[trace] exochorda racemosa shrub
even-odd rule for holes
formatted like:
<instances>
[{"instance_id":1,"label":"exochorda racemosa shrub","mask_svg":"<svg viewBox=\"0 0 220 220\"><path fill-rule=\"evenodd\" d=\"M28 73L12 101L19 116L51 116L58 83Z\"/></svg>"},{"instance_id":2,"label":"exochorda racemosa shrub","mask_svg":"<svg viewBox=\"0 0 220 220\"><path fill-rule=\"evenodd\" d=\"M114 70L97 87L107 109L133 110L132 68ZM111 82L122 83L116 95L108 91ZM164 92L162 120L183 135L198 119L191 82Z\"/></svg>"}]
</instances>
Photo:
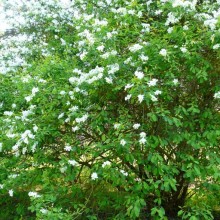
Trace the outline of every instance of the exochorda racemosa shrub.
<instances>
[{"instance_id":1,"label":"exochorda racemosa shrub","mask_svg":"<svg viewBox=\"0 0 220 220\"><path fill-rule=\"evenodd\" d=\"M0 202L9 208L5 220L10 216L43 219L164 219L178 216L182 219L213 219L211 208L206 204L197 204L187 207L187 201L194 193L199 194L205 191L213 193L219 190L220 164L219 148L220 124L219 104L220 94L219 56L220 40L219 23L220 1L203 1L163 0L158 1L76 0L65 4L60 1L51 0L29 1L10 1L4 3L7 19L14 31L13 35L1 37L0 54L0 107L0 154L1 158L0 175L0 196L8 199ZM11 200L16 207L15 211L10 208Z\"/></svg>"}]
</instances>

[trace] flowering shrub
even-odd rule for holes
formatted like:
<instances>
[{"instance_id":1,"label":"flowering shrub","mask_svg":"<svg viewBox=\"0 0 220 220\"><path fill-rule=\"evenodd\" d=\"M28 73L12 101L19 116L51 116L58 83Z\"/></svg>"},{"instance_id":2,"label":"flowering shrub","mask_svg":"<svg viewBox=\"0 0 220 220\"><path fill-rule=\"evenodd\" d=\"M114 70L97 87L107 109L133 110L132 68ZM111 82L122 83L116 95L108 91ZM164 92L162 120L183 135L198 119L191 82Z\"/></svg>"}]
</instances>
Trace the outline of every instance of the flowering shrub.
<instances>
[{"instance_id":1,"label":"flowering shrub","mask_svg":"<svg viewBox=\"0 0 220 220\"><path fill-rule=\"evenodd\" d=\"M220 126L219 102L220 96L220 59L219 55L220 43L219 26L220 2L204 1L163 0L157 1L85 0L76 0L66 5L60 1L50 0L31 1L7 0L5 4L7 18L15 30L16 35L1 39L0 54L0 104L0 154L1 158L0 175L0 195L7 199L4 205L16 204L16 211L9 211L6 219L13 215L17 217L26 216L30 219L144 219L165 219L178 216L183 219L214 219L207 204L197 204L187 207L187 201L194 193L198 195L205 191L214 192L219 190L220 164L219 146Z\"/></svg>"}]
</instances>

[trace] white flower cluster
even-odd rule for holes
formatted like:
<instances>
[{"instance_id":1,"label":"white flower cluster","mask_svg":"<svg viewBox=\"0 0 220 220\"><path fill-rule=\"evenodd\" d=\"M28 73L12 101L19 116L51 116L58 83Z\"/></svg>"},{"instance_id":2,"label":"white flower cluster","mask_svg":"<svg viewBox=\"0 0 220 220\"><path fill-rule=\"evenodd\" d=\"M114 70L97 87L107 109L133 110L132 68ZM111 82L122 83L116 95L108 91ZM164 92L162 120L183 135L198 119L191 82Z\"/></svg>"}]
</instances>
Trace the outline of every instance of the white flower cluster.
<instances>
[{"instance_id":1,"label":"white flower cluster","mask_svg":"<svg viewBox=\"0 0 220 220\"><path fill-rule=\"evenodd\" d=\"M111 164L111 162L109 161L105 161L102 165L103 168L107 166L110 166Z\"/></svg>"},{"instance_id":2,"label":"white flower cluster","mask_svg":"<svg viewBox=\"0 0 220 220\"><path fill-rule=\"evenodd\" d=\"M31 190L28 194L29 197L37 198L41 197L37 192L33 192Z\"/></svg>"},{"instance_id":3,"label":"white flower cluster","mask_svg":"<svg viewBox=\"0 0 220 220\"><path fill-rule=\"evenodd\" d=\"M218 93L217 91L214 95L215 100L216 99L220 99L220 90Z\"/></svg>"},{"instance_id":4,"label":"white flower cluster","mask_svg":"<svg viewBox=\"0 0 220 220\"><path fill-rule=\"evenodd\" d=\"M78 163L74 160L68 160L68 163L73 166L76 166Z\"/></svg>"}]
</instances>

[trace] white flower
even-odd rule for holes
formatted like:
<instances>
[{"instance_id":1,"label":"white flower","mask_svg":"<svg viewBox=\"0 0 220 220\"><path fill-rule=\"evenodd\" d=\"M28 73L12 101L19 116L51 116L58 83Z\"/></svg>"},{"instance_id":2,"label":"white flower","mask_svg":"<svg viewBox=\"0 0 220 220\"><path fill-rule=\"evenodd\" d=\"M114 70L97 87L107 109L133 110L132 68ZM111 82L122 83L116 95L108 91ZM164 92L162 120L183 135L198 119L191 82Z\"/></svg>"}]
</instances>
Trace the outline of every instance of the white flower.
<instances>
[{"instance_id":1,"label":"white flower","mask_svg":"<svg viewBox=\"0 0 220 220\"><path fill-rule=\"evenodd\" d=\"M183 28L183 30L188 30L190 28L186 25L184 25Z\"/></svg>"},{"instance_id":2,"label":"white flower","mask_svg":"<svg viewBox=\"0 0 220 220\"><path fill-rule=\"evenodd\" d=\"M72 131L75 132L80 129L79 128L78 126L74 126L76 127L72 127Z\"/></svg>"},{"instance_id":3,"label":"white flower","mask_svg":"<svg viewBox=\"0 0 220 220\"><path fill-rule=\"evenodd\" d=\"M174 79L173 81L174 85L177 85L178 83L178 79Z\"/></svg>"},{"instance_id":4,"label":"white flower","mask_svg":"<svg viewBox=\"0 0 220 220\"><path fill-rule=\"evenodd\" d=\"M119 125L121 124L117 123L115 124L114 125L114 129L117 129L121 126Z\"/></svg>"},{"instance_id":5,"label":"white flower","mask_svg":"<svg viewBox=\"0 0 220 220\"><path fill-rule=\"evenodd\" d=\"M140 58L143 62L148 61L149 57L144 55L145 54L142 54L139 56Z\"/></svg>"},{"instance_id":6,"label":"white flower","mask_svg":"<svg viewBox=\"0 0 220 220\"><path fill-rule=\"evenodd\" d=\"M125 101L127 101L131 99L132 95L130 94L125 97Z\"/></svg>"},{"instance_id":7,"label":"white flower","mask_svg":"<svg viewBox=\"0 0 220 220\"><path fill-rule=\"evenodd\" d=\"M124 176L128 176L128 173L123 170L120 170L120 171Z\"/></svg>"},{"instance_id":8,"label":"white flower","mask_svg":"<svg viewBox=\"0 0 220 220\"><path fill-rule=\"evenodd\" d=\"M168 33L172 33L173 29L173 27L169 27L167 30Z\"/></svg>"},{"instance_id":9,"label":"white flower","mask_svg":"<svg viewBox=\"0 0 220 220\"><path fill-rule=\"evenodd\" d=\"M220 44L215 44L213 47L214 50L218 49L219 47L220 49Z\"/></svg>"},{"instance_id":10,"label":"white flower","mask_svg":"<svg viewBox=\"0 0 220 220\"><path fill-rule=\"evenodd\" d=\"M35 132L37 132L38 128L38 126L34 125L33 130Z\"/></svg>"},{"instance_id":11,"label":"white flower","mask_svg":"<svg viewBox=\"0 0 220 220\"><path fill-rule=\"evenodd\" d=\"M40 90L36 87L34 87L32 90L32 95L34 95Z\"/></svg>"},{"instance_id":12,"label":"white flower","mask_svg":"<svg viewBox=\"0 0 220 220\"><path fill-rule=\"evenodd\" d=\"M16 104L12 104L12 108L16 108Z\"/></svg>"},{"instance_id":13,"label":"white flower","mask_svg":"<svg viewBox=\"0 0 220 220\"><path fill-rule=\"evenodd\" d=\"M66 145L64 148L65 151L71 151L72 149L72 147L70 145Z\"/></svg>"},{"instance_id":14,"label":"white flower","mask_svg":"<svg viewBox=\"0 0 220 220\"><path fill-rule=\"evenodd\" d=\"M60 170L61 173L65 173L66 169L67 171L67 166L63 166L65 167L61 167Z\"/></svg>"},{"instance_id":15,"label":"white flower","mask_svg":"<svg viewBox=\"0 0 220 220\"><path fill-rule=\"evenodd\" d=\"M151 95L151 99L153 102L158 101L158 98L153 95Z\"/></svg>"},{"instance_id":16,"label":"white flower","mask_svg":"<svg viewBox=\"0 0 220 220\"><path fill-rule=\"evenodd\" d=\"M68 163L73 166L77 165L77 162L74 160L68 160Z\"/></svg>"},{"instance_id":17,"label":"white flower","mask_svg":"<svg viewBox=\"0 0 220 220\"><path fill-rule=\"evenodd\" d=\"M139 44L135 44L131 46L130 45L129 49L131 52L135 52L143 48L143 46Z\"/></svg>"},{"instance_id":18,"label":"white flower","mask_svg":"<svg viewBox=\"0 0 220 220\"><path fill-rule=\"evenodd\" d=\"M91 179L94 180L98 178L98 176L96 172L93 172L91 175Z\"/></svg>"},{"instance_id":19,"label":"white flower","mask_svg":"<svg viewBox=\"0 0 220 220\"><path fill-rule=\"evenodd\" d=\"M184 53L188 52L186 51L188 50L184 47L181 47L180 50Z\"/></svg>"},{"instance_id":20,"label":"white flower","mask_svg":"<svg viewBox=\"0 0 220 220\"><path fill-rule=\"evenodd\" d=\"M58 119L62 118L64 115L64 113L61 113L58 117Z\"/></svg>"},{"instance_id":21,"label":"white flower","mask_svg":"<svg viewBox=\"0 0 220 220\"><path fill-rule=\"evenodd\" d=\"M13 193L14 193L12 189L11 188L8 192L10 197L13 197Z\"/></svg>"},{"instance_id":22,"label":"white flower","mask_svg":"<svg viewBox=\"0 0 220 220\"><path fill-rule=\"evenodd\" d=\"M155 15L159 15L164 11L160 10L156 10L155 13Z\"/></svg>"},{"instance_id":23,"label":"white flower","mask_svg":"<svg viewBox=\"0 0 220 220\"><path fill-rule=\"evenodd\" d=\"M88 118L88 114L83 115L81 118L77 118L74 120L78 123L85 122Z\"/></svg>"},{"instance_id":24,"label":"white flower","mask_svg":"<svg viewBox=\"0 0 220 220\"><path fill-rule=\"evenodd\" d=\"M141 132L140 135L141 138L145 138L146 137L146 133L145 132Z\"/></svg>"},{"instance_id":25,"label":"white flower","mask_svg":"<svg viewBox=\"0 0 220 220\"><path fill-rule=\"evenodd\" d=\"M140 144L145 144L146 142L146 138L141 138L139 141Z\"/></svg>"},{"instance_id":26,"label":"white flower","mask_svg":"<svg viewBox=\"0 0 220 220\"><path fill-rule=\"evenodd\" d=\"M214 95L215 100L216 99L220 99L220 90L218 93L217 91Z\"/></svg>"},{"instance_id":27,"label":"white flower","mask_svg":"<svg viewBox=\"0 0 220 220\"><path fill-rule=\"evenodd\" d=\"M42 214L47 214L48 212L48 210L43 208L41 208L40 211Z\"/></svg>"},{"instance_id":28,"label":"white flower","mask_svg":"<svg viewBox=\"0 0 220 220\"><path fill-rule=\"evenodd\" d=\"M66 41L65 40L61 38L60 41L61 39L61 45L64 46L66 45Z\"/></svg>"},{"instance_id":29,"label":"white flower","mask_svg":"<svg viewBox=\"0 0 220 220\"><path fill-rule=\"evenodd\" d=\"M62 90L60 93L60 95L65 95L66 93L66 92Z\"/></svg>"},{"instance_id":30,"label":"white flower","mask_svg":"<svg viewBox=\"0 0 220 220\"><path fill-rule=\"evenodd\" d=\"M110 166L111 164L111 162L109 161L105 161L102 165L103 169L105 166Z\"/></svg>"},{"instance_id":31,"label":"white flower","mask_svg":"<svg viewBox=\"0 0 220 220\"><path fill-rule=\"evenodd\" d=\"M71 106L73 107L69 108L69 111L74 112L78 110L80 108L77 106Z\"/></svg>"},{"instance_id":32,"label":"white flower","mask_svg":"<svg viewBox=\"0 0 220 220\"><path fill-rule=\"evenodd\" d=\"M156 95L159 95L163 93L159 90L157 90L153 93Z\"/></svg>"},{"instance_id":33,"label":"white flower","mask_svg":"<svg viewBox=\"0 0 220 220\"><path fill-rule=\"evenodd\" d=\"M138 98L139 103L141 103L144 99L144 95L140 94L139 93Z\"/></svg>"},{"instance_id":34,"label":"white flower","mask_svg":"<svg viewBox=\"0 0 220 220\"><path fill-rule=\"evenodd\" d=\"M96 49L99 51L103 52L104 48L104 46L102 44L100 47L99 45Z\"/></svg>"},{"instance_id":35,"label":"white flower","mask_svg":"<svg viewBox=\"0 0 220 220\"><path fill-rule=\"evenodd\" d=\"M161 55L165 57L167 54L167 50L165 49L161 49L159 53Z\"/></svg>"},{"instance_id":36,"label":"white flower","mask_svg":"<svg viewBox=\"0 0 220 220\"><path fill-rule=\"evenodd\" d=\"M134 124L133 127L134 129L138 129L140 126L140 124L138 123Z\"/></svg>"},{"instance_id":37,"label":"white flower","mask_svg":"<svg viewBox=\"0 0 220 220\"><path fill-rule=\"evenodd\" d=\"M0 143L0 152L2 152L2 143Z\"/></svg>"},{"instance_id":38,"label":"white flower","mask_svg":"<svg viewBox=\"0 0 220 220\"><path fill-rule=\"evenodd\" d=\"M12 116L13 114L13 112L11 111L4 111L4 115L7 116Z\"/></svg>"},{"instance_id":39,"label":"white flower","mask_svg":"<svg viewBox=\"0 0 220 220\"><path fill-rule=\"evenodd\" d=\"M154 78L147 83L149 87L154 86L157 84L158 81L159 80Z\"/></svg>"},{"instance_id":40,"label":"white flower","mask_svg":"<svg viewBox=\"0 0 220 220\"><path fill-rule=\"evenodd\" d=\"M25 100L28 102L32 100L33 96L31 95L26 97L25 96Z\"/></svg>"},{"instance_id":41,"label":"white flower","mask_svg":"<svg viewBox=\"0 0 220 220\"><path fill-rule=\"evenodd\" d=\"M120 142L121 145L124 146L125 146L126 142L127 143L123 138Z\"/></svg>"},{"instance_id":42,"label":"white flower","mask_svg":"<svg viewBox=\"0 0 220 220\"><path fill-rule=\"evenodd\" d=\"M125 86L125 90L126 90L133 87L133 84L128 84Z\"/></svg>"},{"instance_id":43,"label":"white flower","mask_svg":"<svg viewBox=\"0 0 220 220\"><path fill-rule=\"evenodd\" d=\"M105 79L108 84L112 84L113 82L112 78L110 77L105 77Z\"/></svg>"},{"instance_id":44,"label":"white flower","mask_svg":"<svg viewBox=\"0 0 220 220\"><path fill-rule=\"evenodd\" d=\"M135 75L138 79L142 79L144 77L144 73L139 71L135 71L134 75L135 73Z\"/></svg>"},{"instance_id":45,"label":"white flower","mask_svg":"<svg viewBox=\"0 0 220 220\"><path fill-rule=\"evenodd\" d=\"M3 189L4 187L4 185L2 184L0 184L0 189Z\"/></svg>"},{"instance_id":46,"label":"white flower","mask_svg":"<svg viewBox=\"0 0 220 220\"><path fill-rule=\"evenodd\" d=\"M39 198L41 196L36 192L29 192L28 195L30 197Z\"/></svg>"}]
</instances>

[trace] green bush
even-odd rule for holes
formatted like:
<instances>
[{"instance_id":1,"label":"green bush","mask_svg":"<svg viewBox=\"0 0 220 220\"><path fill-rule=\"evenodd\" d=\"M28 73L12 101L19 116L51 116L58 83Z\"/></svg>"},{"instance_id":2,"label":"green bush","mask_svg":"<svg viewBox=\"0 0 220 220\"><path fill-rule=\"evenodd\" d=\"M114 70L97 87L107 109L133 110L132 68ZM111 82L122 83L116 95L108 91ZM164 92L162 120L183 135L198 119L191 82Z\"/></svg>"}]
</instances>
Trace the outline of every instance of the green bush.
<instances>
[{"instance_id":1,"label":"green bush","mask_svg":"<svg viewBox=\"0 0 220 220\"><path fill-rule=\"evenodd\" d=\"M219 54L220 44L219 25L220 5L219 1L194 1L172 0L150 1L134 0L130 1L112 0L76 0L66 5L60 1L46 0L21 2L8 0L3 3L9 19L16 35L1 37L0 54L0 158L0 188L1 204L5 207L4 219L34 218L39 219L91 219L168 219L180 217L182 219L212 219L212 202L206 199L200 204L190 198L194 192L199 198L206 191L212 194L219 190L220 164L219 144L220 130L219 100L220 96L220 60ZM11 209L12 204L16 204L16 211Z\"/></svg>"}]
</instances>

